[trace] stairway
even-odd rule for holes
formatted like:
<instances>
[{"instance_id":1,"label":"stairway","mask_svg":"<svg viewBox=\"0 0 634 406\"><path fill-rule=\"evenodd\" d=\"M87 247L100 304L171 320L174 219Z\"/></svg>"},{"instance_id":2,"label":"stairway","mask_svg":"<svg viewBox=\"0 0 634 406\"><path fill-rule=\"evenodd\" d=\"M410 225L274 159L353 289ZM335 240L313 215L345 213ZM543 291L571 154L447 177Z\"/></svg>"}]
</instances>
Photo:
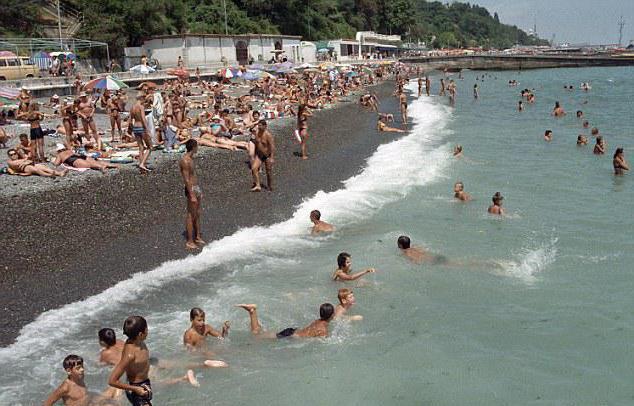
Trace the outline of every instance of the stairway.
<instances>
[{"instance_id":1,"label":"stairway","mask_svg":"<svg viewBox=\"0 0 634 406\"><path fill-rule=\"evenodd\" d=\"M84 19L83 13L78 10L66 2L60 1L59 7L62 32L62 37L69 38L74 37L80 29ZM58 23L57 0L44 0L41 2L40 17L43 33L48 37L56 38L60 36Z\"/></svg>"}]
</instances>

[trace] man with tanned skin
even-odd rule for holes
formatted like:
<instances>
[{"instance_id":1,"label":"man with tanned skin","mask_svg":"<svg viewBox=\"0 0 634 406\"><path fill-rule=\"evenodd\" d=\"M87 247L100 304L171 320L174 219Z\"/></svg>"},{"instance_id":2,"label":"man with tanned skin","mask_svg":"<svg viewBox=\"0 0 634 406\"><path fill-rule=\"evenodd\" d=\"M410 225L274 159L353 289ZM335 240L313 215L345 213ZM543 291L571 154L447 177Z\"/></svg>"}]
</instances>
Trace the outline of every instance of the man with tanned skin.
<instances>
[{"instance_id":1,"label":"man with tanned skin","mask_svg":"<svg viewBox=\"0 0 634 406\"><path fill-rule=\"evenodd\" d=\"M117 92L116 94L111 96L107 101L107 111L110 117L111 129L111 142L115 143L115 130L118 129L119 135L121 140L123 138L123 134L121 126L121 121L119 107L119 93Z\"/></svg>"},{"instance_id":2,"label":"man with tanned skin","mask_svg":"<svg viewBox=\"0 0 634 406\"><path fill-rule=\"evenodd\" d=\"M427 75L425 78L426 95L429 96L430 96L431 86L431 81Z\"/></svg>"},{"instance_id":3,"label":"man with tanned skin","mask_svg":"<svg viewBox=\"0 0 634 406\"><path fill-rule=\"evenodd\" d=\"M455 183L454 188L454 197L459 200L462 201L467 201L471 200L471 196L466 192L464 190L464 186L463 182L459 181Z\"/></svg>"},{"instance_id":4,"label":"man with tanned skin","mask_svg":"<svg viewBox=\"0 0 634 406\"><path fill-rule=\"evenodd\" d=\"M405 256L407 259L417 264L423 263L424 262L429 263L432 265L441 265L448 264L448 259L442 255L438 255L427 252L423 249L419 247L415 247L411 246L411 239L407 236L399 236L397 240L397 246Z\"/></svg>"},{"instance_id":5,"label":"man with tanned skin","mask_svg":"<svg viewBox=\"0 0 634 406\"><path fill-rule=\"evenodd\" d=\"M316 235L320 233L327 233L335 231L335 227L330 224L320 220L321 214L319 210L313 210L310 214L310 219L313 224L313 226L311 230L311 234Z\"/></svg>"},{"instance_id":6,"label":"man with tanned skin","mask_svg":"<svg viewBox=\"0 0 634 406\"><path fill-rule=\"evenodd\" d=\"M504 215L504 209L500 206L502 206L502 200L504 199L500 192L496 192L492 198L492 203L493 203L488 209L488 213L498 215Z\"/></svg>"},{"instance_id":7,"label":"man with tanned skin","mask_svg":"<svg viewBox=\"0 0 634 406\"><path fill-rule=\"evenodd\" d=\"M279 338L294 337L306 338L313 337L328 337L328 325L334 316L334 306L329 303L325 303L320 306L320 318L311 323L303 329L287 328L276 334L272 332L263 332L257 316L257 305L253 304L239 304L235 306L245 309L249 313L250 321L250 327L252 334L262 337L271 338L275 337Z\"/></svg>"},{"instance_id":8,"label":"man with tanned skin","mask_svg":"<svg viewBox=\"0 0 634 406\"><path fill-rule=\"evenodd\" d=\"M88 95L84 92L80 93L80 98L79 109L77 113L81 120L85 135L87 138L90 137L91 130L96 143L97 149L102 151L102 143L101 138L97 130L94 118L95 110L94 106L91 100L89 100Z\"/></svg>"},{"instance_id":9,"label":"man with tanned skin","mask_svg":"<svg viewBox=\"0 0 634 406\"><path fill-rule=\"evenodd\" d=\"M344 317L350 320L359 321L363 319L363 316L359 315L345 316L347 312L356 302L353 291L347 288L342 288L338 290L338 297L339 303L335 309L335 313L333 319L340 319Z\"/></svg>"},{"instance_id":10,"label":"man with tanned skin","mask_svg":"<svg viewBox=\"0 0 634 406\"><path fill-rule=\"evenodd\" d=\"M145 99L145 96L139 95L136 102L130 110L130 120L132 120L132 131L139 149L139 169L143 172L151 171L147 168L146 164L151 152L152 142L148 130L145 116L143 103Z\"/></svg>"},{"instance_id":11,"label":"man with tanned skin","mask_svg":"<svg viewBox=\"0 0 634 406\"><path fill-rule=\"evenodd\" d=\"M407 97L405 93L404 92L400 92L399 96L400 108L403 126L408 124L407 117Z\"/></svg>"},{"instance_id":12,"label":"man with tanned skin","mask_svg":"<svg viewBox=\"0 0 634 406\"><path fill-rule=\"evenodd\" d=\"M201 208L202 192L197 183L193 158L197 151L198 147L197 141L193 139L189 139L185 144L187 151L179 163L180 170L185 184L185 195L187 200L186 230L187 236L186 249L195 249L205 243L200 234L200 227L199 220Z\"/></svg>"},{"instance_id":13,"label":"man with tanned skin","mask_svg":"<svg viewBox=\"0 0 634 406\"><path fill-rule=\"evenodd\" d=\"M273 137L267 128L267 124L265 120L260 120L254 140L255 146L255 156L251 167L254 185L251 191L253 192L257 192L261 191L261 187L259 173L260 168L263 162L264 163L267 177L267 186L269 191L273 191L272 167L274 162L275 145Z\"/></svg>"}]
</instances>

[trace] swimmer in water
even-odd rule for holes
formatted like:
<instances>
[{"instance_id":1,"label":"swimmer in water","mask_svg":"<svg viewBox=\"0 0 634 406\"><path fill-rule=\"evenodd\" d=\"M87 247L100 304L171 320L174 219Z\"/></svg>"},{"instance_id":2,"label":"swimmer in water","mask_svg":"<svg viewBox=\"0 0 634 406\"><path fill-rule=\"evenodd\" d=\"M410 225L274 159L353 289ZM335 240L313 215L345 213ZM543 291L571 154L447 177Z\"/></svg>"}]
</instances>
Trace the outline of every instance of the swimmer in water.
<instances>
[{"instance_id":1,"label":"swimmer in water","mask_svg":"<svg viewBox=\"0 0 634 406\"><path fill-rule=\"evenodd\" d=\"M505 213L503 208L502 207L502 202L504 198L501 194L500 192L497 192L493 195L492 200L492 205L488 207L488 213L498 215L504 215Z\"/></svg>"},{"instance_id":2,"label":"swimmer in water","mask_svg":"<svg viewBox=\"0 0 634 406\"><path fill-rule=\"evenodd\" d=\"M579 134L577 140L577 146L583 146L588 144L588 140L586 136L581 134Z\"/></svg>"},{"instance_id":3,"label":"swimmer in water","mask_svg":"<svg viewBox=\"0 0 634 406\"><path fill-rule=\"evenodd\" d=\"M316 235L322 233L329 233L334 231L335 227L330 224L326 222L321 220L321 214L319 210L313 210L310 214L310 220L313 224L311 231L311 235Z\"/></svg>"},{"instance_id":4,"label":"swimmer in water","mask_svg":"<svg viewBox=\"0 0 634 406\"><path fill-rule=\"evenodd\" d=\"M406 131L402 129L391 127L388 126L380 116L377 122L377 130L381 132L388 132L405 133Z\"/></svg>"},{"instance_id":5,"label":"swimmer in water","mask_svg":"<svg viewBox=\"0 0 634 406\"><path fill-rule=\"evenodd\" d=\"M337 256L337 263L338 267L332 275L332 281L351 281L356 280L367 274L376 272L375 268L370 268L351 275L351 269L352 263L350 254L343 252Z\"/></svg>"},{"instance_id":6,"label":"swimmer in water","mask_svg":"<svg viewBox=\"0 0 634 406\"><path fill-rule=\"evenodd\" d=\"M410 237L402 235L398 237L397 242L398 247L407 259L417 264L424 262L428 262L434 265L448 264L446 256L430 254L426 252L422 248L418 247L412 247Z\"/></svg>"},{"instance_id":7,"label":"swimmer in water","mask_svg":"<svg viewBox=\"0 0 634 406\"><path fill-rule=\"evenodd\" d=\"M98 332L99 344L101 348L100 353L99 362L105 364L113 366L119 363L125 342L124 341L116 339L116 335L113 329L109 328L103 328Z\"/></svg>"},{"instance_id":8,"label":"swimmer in water","mask_svg":"<svg viewBox=\"0 0 634 406\"><path fill-rule=\"evenodd\" d=\"M599 136L599 132L598 128L594 127L591 130L591 135L596 138L597 137Z\"/></svg>"},{"instance_id":9,"label":"swimmer in water","mask_svg":"<svg viewBox=\"0 0 634 406\"><path fill-rule=\"evenodd\" d=\"M558 101L554 103L556 104L555 105L551 114L555 117L557 118L562 117L566 115L566 113L562 107L560 106L560 102Z\"/></svg>"},{"instance_id":10,"label":"swimmer in water","mask_svg":"<svg viewBox=\"0 0 634 406\"><path fill-rule=\"evenodd\" d=\"M544 134L544 140L548 142L552 141L552 130L546 130Z\"/></svg>"},{"instance_id":11,"label":"swimmer in water","mask_svg":"<svg viewBox=\"0 0 634 406\"><path fill-rule=\"evenodd\" d=\"M475 100L478 100L479 98L479 89L477 84L474 84L473 91L473 95Z\"/></svg>"},{"instance_id":12,"label":"swimmer in water","mask_svg":"<svg viewBox=\"0 0 634 406\"><path fill-rule=\"evenodd\" d=\"M328 328L329 322L333 319L335 311L334 306L329 303L324 303L319 308L320 315L319 319L315 320L303 329L291 328L287 328L277 333L263 331L257 315L257 305L253 304L238 304L234 306L245 309L249 314L251 333L260 337L269 338L278 338L280 339L290 337L296 338L297 337L303 338L316 337L327 337L329 333Z\"/></svg>"},{"instance_id":13,"label":"swimmer in water","mask_svg":"<svg viewBox=\"0 0 634 406\"><path fill-rule=\"evenodd\" d=\"M356 302L353 291L347 288L342 288L338 290L338 297L339 303L335 309L334 319L338 319L345 318L349 320L359 321L363 319L363 316L359 315L355 315L347 316L346 314L348 311Z\"/></svg>"},{"instance_id":14,"label":"swimmer in water","mask_svg":"<svg viewBox=\"0 0 634 406\"><path fill-rule=\"evenodd\" d=\"M630 169L629 166L624 157L624 149L620 147L616 149L613 158L614 175L621 176L625 174L624 170L625 171Z\"/></svg>"},{"instance_id":15,"label":"swimmer in water","mask_svg":"<svg viewBox=\"0 0 634 406\"><path fill-rule=\"evenodd\" d=\"M589 122L590 121L584 120L582 124L582 127L585 129L589 128Z\"/></svg>"},{"instance_id":16,"label":"swimmer in water","mask_svg":"<svg viewBox=\"0 0 634 406\"><path fill-rule=\"evenodd\" d=\"M184 333L183 342L188 350L194 350L203 347L206 343L206 337L210 336L222 340L229 334L230 325L228 321L225 321L220 332L213 329L210 325L205 323L205 313L202 309L195 307L190 310L190 315L191 327Z\"/></svg>"},{"instance_id":17,"label":"swimmer in water","mask_svg":"<svg viewBox=\"0 0 634 406\"><path fill-rule=\"evenodd\" d=\"M606 144L602 136L597 136L596 141L596 143L592 152L596 155L601 155L605 154L606 146Z\"/></svg>"},{"instance_id":18,"label":"swimmer in water","mask_svg":"<svg viewBox=\"0 0 634 406\"><path fill-rule=\"evenodd\" d=\"M576 113L576 117L579 119L583 119L584 116L582 111L581 110L577 110Z\"/></svg>"},{"instance_id":19,"label":"swimmer in water","mask_svg":"<svg viewBox=\"0 0 634 406\"><path fill-rule=\"evenodd\" d=\"M460 145L456 145L456 146L453 151L453 155L454 157L459 158L463 156L463 147Z\"/></svg>"},{"instance_id":20,"label":"swimmer in water","mask_svg":"<svg viewBox=\"0 0 634 406\"><path fill-rule=\"evenodd\" d=\"M524 112L524 107L523 102L521 99L518 103L518 111L522 112L523 110Z\"/></svg>"},{"instance_id":21,"label":"swimmer in water","mask_svg":"<svg viewBox=\"0 0 634 406\"><path fill-rule=\"evenodd\" d=\"M454 198L455 198L461 201L470 201L471 197L468 193L464 191L464 186L463 182L459 181L455 183L454 188Z\"/></svg>"}]
</instances>

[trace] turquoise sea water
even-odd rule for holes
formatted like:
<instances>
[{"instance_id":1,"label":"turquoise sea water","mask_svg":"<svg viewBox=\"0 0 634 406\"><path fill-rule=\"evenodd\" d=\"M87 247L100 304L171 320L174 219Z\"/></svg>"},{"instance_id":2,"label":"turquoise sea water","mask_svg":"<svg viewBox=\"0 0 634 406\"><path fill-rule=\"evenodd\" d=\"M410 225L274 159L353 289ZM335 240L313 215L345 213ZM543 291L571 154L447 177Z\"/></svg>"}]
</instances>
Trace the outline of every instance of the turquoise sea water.
<instances>
[{"instance_id":1,"label":"turquoise sea water","mask_svg":"<svg viewBox=\"0 0 634 406\"><path fill-rule=\"evenodd\" d=\"M207 321L218 328L224 319L233 322L229 339L212 346L217 357L231 364L228 369L196 371L202 387L155 385L155 404L284 405L300 404L433 405L628 405L634 403L634 358L629 350L634 337L632 253L634 199L632 173L618 179L612 175L611 158L615 147L622 146L631 162L634 84L631 68L591 68L489 73L484 82L474 80L481 72L465 72L455 110L442 97L413 99L409 109L414 122L411 134L379 148L357 176L345 182L339 191L309 196L291 219L271 227L247 229L209 245L199 256L167 263L148 274L141 274L83 302L46 313L24 329L16 345L0 350L0 404L37 404L63 379L62 358L72 352L87 358L87 385L96 391L104 388L109 370L96 364L96 331L103 326L114 326L119 336L123 319L133 313L145 315L151 327L147 344L155 356L176 362L195 361L182 350L182 334L189 327L188 310L195 305L207 310ZM353 287L358 303L351 313L365 316L362 322L332 322L330 338L322 340L263 340L249 335L247 313L230 305L245 302L256 303L264 328L278 331L290 326L301 327L317 317L319 303L336 301L336 290L343 286ZM412 265L396 249L396 237L407 233L415 244L450 259L451 266ZM592 126L597 126L609 143L606 156L593 156L592 145L577 148L575 141L582 129L573 112L581 108ZM375 267L378 272L346 285L329 281L340 251L352 253L353 268ZM339 228L331 237L308 237L308 212L316 207ZM495 191L503 193L508 216L496 219L485 212ZM516 110L520 89L534 87L538 101L521 113ZM465 204L452 200L453 183L461 179L475 200ZM556 100L569 112L564 119L553 119L549 114ZM465 157L457 160L450 156L454 144L464 145ZM160 378L180 376L185 370L161 371ZM555 139L548 144L542 139L545 129L553 129ZM481 100L473 101L472 84L479 83ZM592 89L588 94L578 89L580 82L591 82ZM519 80L519 87L507 87L509 78ZM572 92L562 90L564 84L576 87ZM438 76L431 85L437 91Z\"/></svg>"}]
</instances>

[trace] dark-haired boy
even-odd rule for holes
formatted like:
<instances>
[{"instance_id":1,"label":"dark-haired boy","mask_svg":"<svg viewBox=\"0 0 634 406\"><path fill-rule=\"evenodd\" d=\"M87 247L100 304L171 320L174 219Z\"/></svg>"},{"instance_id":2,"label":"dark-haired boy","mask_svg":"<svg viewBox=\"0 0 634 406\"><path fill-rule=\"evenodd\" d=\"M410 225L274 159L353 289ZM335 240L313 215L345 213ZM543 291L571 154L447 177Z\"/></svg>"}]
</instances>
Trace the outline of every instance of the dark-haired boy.
<instances>
[{"instance_id":1,"label":"dark-haired boy","mask_svg":"<svg viewBox=\"0 0 634 406\"><path fill-rule=\"evenodd\" d=\"M123 332L128 338L124 346L121 359L112 372L109 378L108 384L115 388L121 389L126 391L126 396L133 406L151 406L152 392L151 383L148 376L150 367L150 360L149 351L145 343L148 333L147 321L142 316L130 316L124 321ZM124 372L129 383L127 384L118 381Z\"/></svg>"},{"instance_id":2,"label":"dark-haired boy","mask_svg":"<svg viewBox=\"0 0 634 406\"><path fill-rule=\"evenodd\" d=\"M333 232L335 229L335 227L325 221L321 221L321 214L319 210L313 210L310 214L310 220L313 224L312 231L311 229L311 234L315 235L320 233L324 233Z\"/></svg>"},{"instance_id":3,"label":"dark-haired boy","mask_svg":"<svg viewBox=\"0 0 634 406\"><path fill-rule=\"evenodd\" d=\"M420 263L425 262L430 263L433 265L439 265L448 264L449 262L445 256L432 254L427 252L421 248L417 247L412 247L410 237L402 235L398 237L397 242L397 246L406 257L411 261L415 263Z\"/></svg>"},{"instance_id":4,"label":"dark-haired boy","mask_svg":"<svg viewBox=\"0 0 634 406\"><path fill-rule=\"evenodd\" d=\"M329 303L325 303L320 306L320 318L314 321L302 329L291 328L287 328L276 334L269 332L263 332L257 316L257 305L253 304L239 304L235 306L245 309L249 313L250 321L250 327L252 334L264 337L273 338L299 337L303 338L314 337L328 337L328 328L329 322L334 318L334 306Z\"/></svg>"},{"instance_id":5,"label":"dark-haired boy","mask_svg":"<svg viewBox=\"0 0 634 406\"><path fill-rule=\"evenodd\" d=\"M115 366L119 363L125 343L121 340L117 340L114 330L110 328L103 328L98 332L99 342L101 348L100 353L99 362L110 365Z\"/></svg>"},{"instance_id":6,"label":"dark-haired boy","mask_svg":"<svg viewBox=\"0 0 634 406\"><path fill-rule=\"evenodd\" d=\"M187 199L186 232L187 236L186 249L195 249L206 242L201 237L199 220L201 209L202 192L197 182L194 160L193 159L198 149L198 145L197 141L193 139L189 139L185 144L187 151L179 163L180 170L185 186L185 195Z\"/></svg>"},{"instance_id":7,"label":"dark-haired boy","mask_svg":"<svg viewBox=\"0 0 634 406\"><path fill-rule=\"evenodd\" d=\"M84 371L83 358L79 356L71 354L66 357L63 361L63 367L67 374L67 379L62 382L59 387L52 392L43 404L45 406L51 406L61 399L62 399L65 406L84 405L88 403L89 397L87 389L84 380Z\"/></svg>"}]
</instances>

